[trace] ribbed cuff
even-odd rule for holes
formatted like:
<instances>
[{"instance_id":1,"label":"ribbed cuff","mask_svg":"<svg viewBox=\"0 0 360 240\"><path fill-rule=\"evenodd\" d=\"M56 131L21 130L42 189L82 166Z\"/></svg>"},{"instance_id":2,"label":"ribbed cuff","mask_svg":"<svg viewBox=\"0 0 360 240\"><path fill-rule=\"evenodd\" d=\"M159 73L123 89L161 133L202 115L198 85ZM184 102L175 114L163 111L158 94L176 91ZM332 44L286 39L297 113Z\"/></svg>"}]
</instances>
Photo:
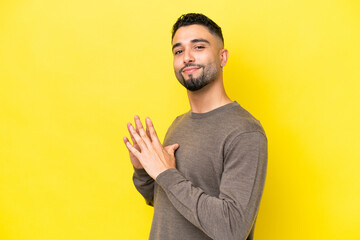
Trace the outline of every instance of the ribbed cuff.
<instances>
[{"instance_id":1,"label":"ribbed cuff","mask_svg":"<svg viewBox=\"0 0 360 240\"><path fill-rule=\"evenodd\" d=\"M168 190L172 186L176 184L185 180L186 180L177 169L173 168L169 169L168 169L161 173L157 176L156 181L164 190Z\"/></svg>"},{"instance_id":2,"label":"ribbed cuff","mask_svg":"<svg viewBox=\"0 0 360 240\"><path fill-rule=\"evenodd\" d=\"M137 176L142 177L149 176L147 172L146 173L145 169L138 169L134 167L133 168L136 175Z\"/></svg>"}]
</instances>

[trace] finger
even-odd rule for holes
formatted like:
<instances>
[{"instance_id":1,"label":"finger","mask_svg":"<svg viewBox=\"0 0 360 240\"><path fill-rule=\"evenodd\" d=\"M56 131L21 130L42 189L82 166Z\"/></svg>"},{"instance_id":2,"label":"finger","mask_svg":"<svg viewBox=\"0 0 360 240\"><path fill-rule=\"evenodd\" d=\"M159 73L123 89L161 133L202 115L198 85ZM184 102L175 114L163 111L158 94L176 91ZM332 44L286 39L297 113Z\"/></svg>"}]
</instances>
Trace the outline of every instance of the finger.
<instances>
[{"instance_id":1,"label":"finger","mask_svg":"<svg viewBox=\"0 0 360 240\"><path fill-rule=\"evenodd\" d=\"M179 144L175 144L167 146L163 149L167 150L165 151L172 155L174 155L174 152L179 148Z\"/></svg>"},{"instance_id":2,"label":"finger","mask_svg":"<svg viewBox=\"0 0 360 240\"><path fill-rule=\"evenodd\" d=\"M136 158L140 160L141 155L139 151L133 146L131 144L129 141L126 141L125 145L126 145L130 153L132 153ZM125 138L128 140L125 136L124 140L125 142Z\"/></svg>"},{"instance_id":3,"label":"finger","mask_svg":"<svg viewBox=\"0 0 360 240\"><path fill-rule=\"evenodd\" d=\"M172 148L174 152L179 148L179 144L174 144L173 143Z\"/></svg>"},{"instance_id":4,"label":"finger","mask_svg":"<svg viewBox=\"0 0 360 240\"><path fill-rule=\"evenodd\" d=\"M131 144L131 143L127 137L125 136L124 138L123 136L123 140L126 146L127 143L130 143ZM135 144L132 144L133 145L137 144L136 143L136 142L135 140ZM135 147L136 146L134 146L134 147Z\"/></svg>"},{"instance_id":5,"label":"finger","mask_svg":"<svg viewBox=\"0 0 360 240\"><path fill-rule=\"evenodd\" d=\"M131 143L127 137L124 137L123 140L126 146L128 145L126 144L130 144L131 146ZM131 153L131 152L130 151L130 153Z\"/></svg>"},{"instance_id":6,"label":"finger","mask_svg":"<svg viewBox=\"0 0 360 240\"><path fill-rule=\"evenodd\" d=\"M146 129L146 133L149 139L152 140L150 134L148 127Z\"/></svg>"},{"instance_id":7,"label":"finger","mask_svg":"<svg viewBox=\"0 0 360 240\"><path fill-rule=\"evenodd\" d=\"M127 137L123 137L123 140L125 144L130 141L128 139Z\"/></svg>"},{"instance_id":8,"label":"finger","mask_svg":"<svg viewBox=\"0 0 360 240\"><path fill-rule=\"evenodd\" d=\"M130 130L131 123L127 123L127 125L128 131L131 137L132 141L134 145L137 145L136 141L131 131ZM135 131L137 132L136 129Z\"/></svg>"},{"instance_id":9,"label":"finger","mask_svg":"<svg viewBox=\"0 0 360 240\"><path fill-rule=\"evenodd\" d=\"M152 145L151 142L150 138L147 135L140 120L139 116L136 115L134 118L136 126L139 132L139 134L140 136L148 147L149 148L151 148Z\"/></svg>"},{"instance_id":10,"label":"finger","mask_svg":"<svg viewBox=\"0 0 360 240\"><path fill-rule=\"evenodd\" d=\"M145 120L146 126L146 130L150 140L151 142L152 140L153 148L157 153L160 156L163 152L164 149L161 143L158 138L155 130L152 123L150 118L147 117Z\"/></svg>"},{"instance_id":11,"label":"finger","mask_svg":"<svg viewBox=\"0 0 360 240\"><path fill-rule=\"evenodd\" d=\"M126 146L128 145L126 144L131 144L128 138L126 137L124 137L123 140ZM131 151L129 151L130 155L133 155Z\"/></svg>"},{"instance_id":12,"label":"finger","mask_svg":"<svg viewBox=\"0 0 360 240\"><path fill-rule=\"evenodd\" d=\"M135 142L139 147L141 151L141 152L148 149L147 145L144 140L136 131L132 125L130 123L130 125L129 129L131 133L133 136Z\"/></svg>"},{"instance_id":13,"label":"finger","mask_svg":"<svg viewBox=\"0 0 360 240\"><path fill-rule=\"evenodd\" d=\"M146 122L147 130L149 131L151 139L153 142L159 145L161 145L161 144L160 140L159 140L156 132L152 122L150 118L146 118Z\"/></svg>"}]
</instances>

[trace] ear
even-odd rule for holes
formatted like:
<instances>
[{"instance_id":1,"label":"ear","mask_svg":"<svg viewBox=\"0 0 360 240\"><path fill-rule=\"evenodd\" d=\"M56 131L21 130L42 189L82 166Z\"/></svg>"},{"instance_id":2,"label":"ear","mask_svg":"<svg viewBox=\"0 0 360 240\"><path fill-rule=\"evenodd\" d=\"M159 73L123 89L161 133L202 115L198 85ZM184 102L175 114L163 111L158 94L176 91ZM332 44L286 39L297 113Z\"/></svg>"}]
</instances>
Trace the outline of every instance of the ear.
<instances>
[{"instance_id":1,"label":"ear","mask_svg":"<svg viewBox=\"0 0 360 240\"><path fill-rule=\"evenodd\" d=\"M229 53L227 49L221 49L220 52L220 63L221 67L224 67L226 65L229 55Z\"/></svg>"}]
</instances>

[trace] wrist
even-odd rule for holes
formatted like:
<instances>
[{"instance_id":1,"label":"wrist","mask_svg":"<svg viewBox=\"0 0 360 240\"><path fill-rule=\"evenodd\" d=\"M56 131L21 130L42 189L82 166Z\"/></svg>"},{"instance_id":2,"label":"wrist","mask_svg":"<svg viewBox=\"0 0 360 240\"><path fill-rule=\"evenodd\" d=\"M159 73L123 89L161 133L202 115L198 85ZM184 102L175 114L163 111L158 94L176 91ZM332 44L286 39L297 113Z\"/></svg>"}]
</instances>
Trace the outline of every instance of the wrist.
<instances>
[{"instance_id":1,"label":"wrist","mask_svg":"<svg viewBox=\"0 0 360 240\"><path fill-rule=\"evenodd\" d=\"M144 169L142 166L143 165L134 165L133 163L133 168L137 170Z\"/></svg>"},{"instance_id":2,"label":"wrist","mask_svg":"<svg viewBox=\"0 0 360 240\"><path fill-rule=\"evenodd\" d=\"M153 175L153 179L156 180L159 175L170 169L176 169L172 167L165 167L160 171L158 172Z\"/></svg>"}]
</instances>

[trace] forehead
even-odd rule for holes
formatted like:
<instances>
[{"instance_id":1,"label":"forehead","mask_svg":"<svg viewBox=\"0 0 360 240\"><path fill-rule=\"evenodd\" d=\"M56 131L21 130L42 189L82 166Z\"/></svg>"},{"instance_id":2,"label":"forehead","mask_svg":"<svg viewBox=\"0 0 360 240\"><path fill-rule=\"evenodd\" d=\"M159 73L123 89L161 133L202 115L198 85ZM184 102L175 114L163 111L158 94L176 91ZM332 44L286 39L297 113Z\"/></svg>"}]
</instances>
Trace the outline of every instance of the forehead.
<instances>
[{"instance_id":1,"label":"forehead","mask_svg":"<svg viewBox=\"0 0 360 240\"><path fill-rule=\"evenodd\" d=\"M185 44L185 43L189 42L194 39L205 39L209 41L210 42L215 42L216 40L216 36L211 33L210 32L206 27L201 25L196 24L194 25L184 26L179 28L176 32L172 41L172 44L181 43Z\"/></svg>"}]
</instances>

